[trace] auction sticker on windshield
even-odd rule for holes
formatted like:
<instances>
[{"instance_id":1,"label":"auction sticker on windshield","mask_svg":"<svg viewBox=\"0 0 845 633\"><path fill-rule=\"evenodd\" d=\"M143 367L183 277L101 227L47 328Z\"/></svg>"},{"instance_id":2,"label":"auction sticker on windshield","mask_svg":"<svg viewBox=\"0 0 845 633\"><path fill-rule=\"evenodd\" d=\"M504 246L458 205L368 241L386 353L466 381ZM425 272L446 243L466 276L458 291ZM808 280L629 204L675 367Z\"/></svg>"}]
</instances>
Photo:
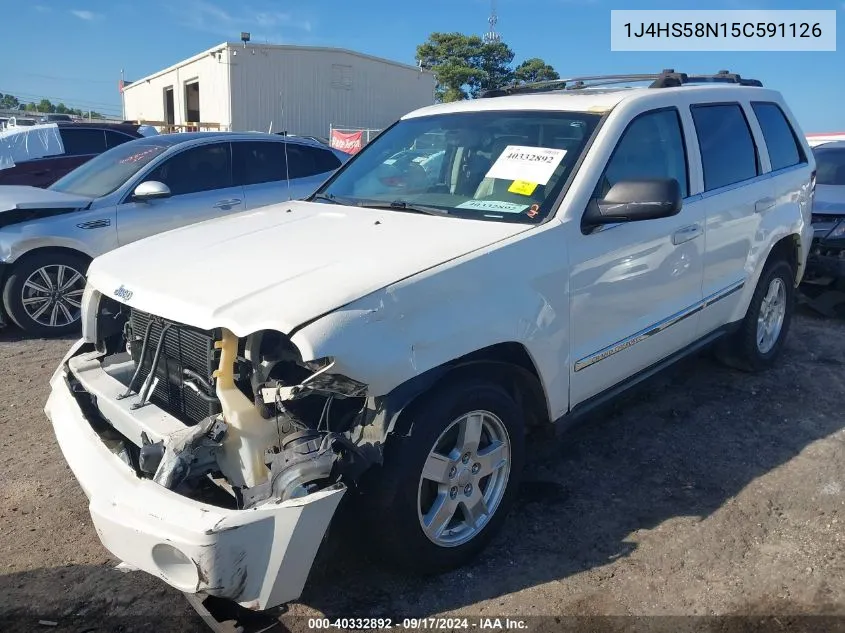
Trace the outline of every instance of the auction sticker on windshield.
<instances>
[{"instance_id":1,"label":"auction sticker on windshield","mask_svg":"<svg viewBox=\"0 0 845 633\"><path fill-rule=\"evenodd\" d=\"M493 211L505 213L520 213L527 209L529 205L523 205L504 201L488 200L469 200L456 206L456 208L463 209L470 209L486 211Z\"/></svg>"},{"instance_id":2,"label":"auction sticker on windshield","mask_svg":"<svg viewBox=\"0 0 845 633\"><path fill-rule=\"evenodd\" d=\"M502 152L486 174L486 178L493 178L525 181L545 186L566 154L566 150L560 149L509 145Z\"/></svg>"}]
</instances>

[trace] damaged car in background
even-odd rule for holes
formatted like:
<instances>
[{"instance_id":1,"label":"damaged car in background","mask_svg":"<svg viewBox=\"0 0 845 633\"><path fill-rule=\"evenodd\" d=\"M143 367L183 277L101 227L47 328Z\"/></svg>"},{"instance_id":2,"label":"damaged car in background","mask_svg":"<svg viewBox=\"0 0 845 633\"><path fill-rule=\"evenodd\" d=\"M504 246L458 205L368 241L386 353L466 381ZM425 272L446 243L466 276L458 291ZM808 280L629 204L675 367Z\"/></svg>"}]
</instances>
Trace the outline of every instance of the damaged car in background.
<instances>
[{"instance_id":1,"label":"damaged car in background","mask_svg":"<svg viewBox=\"0 0 845 633\"><path fill-rule=\"evenodd\" d=\"M46 189L29 186L0 186L0 326L8 319L30 335L59 336L79 331L85 274L91 259L112 249L170 229L310 194L346 159L343 153L311 142L262 133L196 132L148 136L122 143L79 166ZM36 136L51 145L61 145L59 133L43 138L43 130ZM71 128L53 127L63 133ZM0 150L0 171L4 159Z\"/></svg>"},{"instance_id":2,"label":"damaged car in background","mask_svg":"<svg viewBox=\"0 0 845 633\"><path fill-rule=\"evenodd\" d=\"M807 265L807 272L804 279L804 292L811 307L828 316L845 316L845 140L821 144L813 148L817 166L817 178L812 220L814 235Z\"/></svg>"},{"instance_id":3,"label":"damaged car in background","mask_svg":"<svg viewBox=\"0 0 845 633\"><path fill-rule=\"evenodd\" d=\"M567 421L661 367L710 343L727 342L720 357L751 372L769 367L782 351L809 248L814 159L781 95L729 74L690 90L688 75L666 71L649 88L593 91L576 81L573 89L550 91L546 85L519 88L542 94L515 94L433 106L406 115L347 162L307 200L282 203L169 231L108 252L92 261L82 302L82 334L54 373L46 409L64 457L89 498L91 518L104 546L128 566L148 572L187 594L214 596L258 611L297 599L337 512L363 530L365 550L417 574L454 569L478 554L502 524L519 488L526 428ZM415 161L389 162L424 141L438 159L428 170Z\"/></svg>"}]
</instances>

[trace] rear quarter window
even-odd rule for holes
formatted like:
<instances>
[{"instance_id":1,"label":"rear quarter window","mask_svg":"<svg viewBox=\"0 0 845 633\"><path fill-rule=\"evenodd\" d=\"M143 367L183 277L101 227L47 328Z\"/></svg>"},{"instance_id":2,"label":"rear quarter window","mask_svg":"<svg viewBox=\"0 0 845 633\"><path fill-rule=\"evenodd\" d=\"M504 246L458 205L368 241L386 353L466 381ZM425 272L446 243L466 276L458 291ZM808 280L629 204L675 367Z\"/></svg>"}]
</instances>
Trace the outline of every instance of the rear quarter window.
<instances>
[{"instance_id":1,"label":"rear quarter window","mask_svg":"<svg viewBox=\"0 0 845 633\"><path fill-rule=\"evenodd\" d=\"M112 148L134 139L135 138L124 133L111 130L105 130L105 136L107 148L111 149Z\"/></svg>"},{"instance_id":2,"label":"rear quarter window","mask_svg":"<svg viewBox=\"0 0 845 633\"><path fill-rule=\"evenodd\" d=\"M796 134L782 110L777 104L768 102L753 102L752 108L760 125L770 158L771 167L773 171L796 165L807 161L802 148L798 142Z\"/></svg>"},{"instance_id":3,"label":"rear quarter window","mask_svg":"<svg viewBox=\"0 0 845 633\"><path fill-rule=\"evenodd\" d=\"M340 161L329 151L314 147L292 143L288 143L287 150L287 157L290 179L309 177L335 170L340 166Z\"/></svg>"},{"instance_id":4,"label":"rear quarter window","mask_svg":"<svg viewBox=\"0 0 845 633\"><path fill-rule=\"evenodd\" d=\"M66 127L60 127L60 133L65 150L65 155L71 156L100 154L106 150L106 142L104 130L100 129L93 129Z\"/></svg>"}]
</instances>

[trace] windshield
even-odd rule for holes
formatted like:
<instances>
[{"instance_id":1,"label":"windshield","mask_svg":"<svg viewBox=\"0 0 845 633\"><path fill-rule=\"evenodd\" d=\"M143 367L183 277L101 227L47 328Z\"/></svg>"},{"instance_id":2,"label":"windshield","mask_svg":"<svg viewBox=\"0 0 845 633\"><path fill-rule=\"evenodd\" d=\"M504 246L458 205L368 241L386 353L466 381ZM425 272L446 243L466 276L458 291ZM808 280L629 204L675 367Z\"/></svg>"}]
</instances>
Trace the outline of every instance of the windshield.
<instances>
[{"instance_id":1,"label":"windshield","mask_svg":"<svg viewBox=\"0 0 845 633\"><path fill-rule=\"evenodd\" d=\"M577 112L516 111L490 111L443 114L402 120L375 139L315 195L352 205L394 208L398 211L421 211L472 219L532 223L541 221L549 212L600 120L600 115Z\"/></svg>"},{"instance_id":2,"label":"windshield","mask_svg":"<svg viewBox=\"0 0 845 633\"><path fill-rule=\"evenodd\" d=\"M813 150L817 165L817 184L822 185L834 185L845 186L845 147L828 148L820 147Z\"/></svg>"},{"instance_id":3,"label":"windshield","mask_svg":"<svg viewBox=\"0 0 845 633\"><path fill-rule=\"evenodd\" d=\"M111 149L83 164L55 182L49 189L66 193L96 198L107 195L115 191L154 159L168 149L172 145L145 141L138 142L128 142Z\"/></svg>"}]
</instances>

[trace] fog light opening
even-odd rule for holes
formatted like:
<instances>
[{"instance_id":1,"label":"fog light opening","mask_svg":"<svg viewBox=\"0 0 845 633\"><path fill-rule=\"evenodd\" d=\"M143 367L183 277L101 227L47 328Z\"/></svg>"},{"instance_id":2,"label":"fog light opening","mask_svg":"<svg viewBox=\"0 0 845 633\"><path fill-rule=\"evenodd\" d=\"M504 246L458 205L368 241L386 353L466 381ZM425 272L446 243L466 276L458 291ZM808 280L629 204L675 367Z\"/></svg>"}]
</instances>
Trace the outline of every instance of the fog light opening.
<instances>
[{"instance_id":1,"label":"fog light opening","mask_svg":"<svg viewBox=\"0 0 845 633\"><path fill-rule=\"evenodd\" d=\"M199 579L198 571L194 562L184 553L170 544L161 543L154 546L152 550L153 561L166 581L170 584L184 591L196 591Z\"/></svg>"}]
</instances>

